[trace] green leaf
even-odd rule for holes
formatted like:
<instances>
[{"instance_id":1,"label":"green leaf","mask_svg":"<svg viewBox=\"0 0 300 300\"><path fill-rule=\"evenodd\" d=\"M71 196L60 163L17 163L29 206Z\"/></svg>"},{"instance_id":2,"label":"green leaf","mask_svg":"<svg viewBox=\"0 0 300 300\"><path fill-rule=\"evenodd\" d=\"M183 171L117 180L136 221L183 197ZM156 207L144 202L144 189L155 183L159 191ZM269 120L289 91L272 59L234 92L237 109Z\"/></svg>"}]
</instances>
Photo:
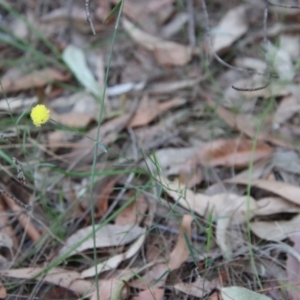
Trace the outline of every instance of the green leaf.
<instances>
[{"instance_id":1,"label":"green leaf","mask_svg":"<svg viewBox=\"0 0 300 300\"><path fill-rule=\"evenodd\" d=\"M88 67L86 63L85 56L83 50L73 45L68 45L63 52L62 57L64 61L77 79L88 91L98 98L101 98L102 94L100 90L99 86L91 71Z\"/></svg>"},{"instance_id":2,"label":"green leaf","mask_svg":"<svg viewBox=\"0 0 300 300\"><path fill-rule=\"evenodd\" d=\"M104 23L108 21L120 8L123 0L120 0L111 11L104 21Z\"/></svg>"}]
</instances>

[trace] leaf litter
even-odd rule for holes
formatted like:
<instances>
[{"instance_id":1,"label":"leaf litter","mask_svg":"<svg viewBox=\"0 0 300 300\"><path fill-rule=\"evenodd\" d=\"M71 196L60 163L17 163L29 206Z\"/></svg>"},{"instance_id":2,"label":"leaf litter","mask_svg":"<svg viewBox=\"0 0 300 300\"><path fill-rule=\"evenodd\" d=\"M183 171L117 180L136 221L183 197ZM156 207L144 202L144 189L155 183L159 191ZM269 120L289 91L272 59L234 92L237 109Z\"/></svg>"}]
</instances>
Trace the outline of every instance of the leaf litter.
<instances>
[{"instance_id":1,"label":"leaf litter","mask_svg":"<svg viewBox=\"0 0 300 300\"><path fill-rule=\"evenodd\" d=\"M56 2L33 6L19 2L2 4L4 26L8 28L1 37L0 55L1 89L0 111L1 132L0 247L0 299L10 292L33 298L32 285L39 293L49 284L72 291L78 296L95 300L99 292L103 299L247 299L278 299L287 292L291 299L298 299L299 236L299 128L298 47L300 35L297 10L269 5L267 23L263 24L264 7L256 3L241 4L236 1L219 4L215 1L187 1L179 5L175 0L153 1L125 0L114 49L110 50L118 9L111 15L111 7L121 8L118 0L88 1L97 35L93 36L86 18L84 5ZM45 104L51 111L52 121L40 128L33 128L29 118L30 107L35 104ZM248 261L241 271L234 262L242 256ZM255 89L269 81L267 88ZM237 91L231 86L247 87ZM91 213L94 208L95 226ZM203 22L207 14L209 23ZM237 68L248 69L240 73ZM266 37L263 29L267 25ZM254 72L265 73L265 77Z\"/></svg>"}]
</instances>

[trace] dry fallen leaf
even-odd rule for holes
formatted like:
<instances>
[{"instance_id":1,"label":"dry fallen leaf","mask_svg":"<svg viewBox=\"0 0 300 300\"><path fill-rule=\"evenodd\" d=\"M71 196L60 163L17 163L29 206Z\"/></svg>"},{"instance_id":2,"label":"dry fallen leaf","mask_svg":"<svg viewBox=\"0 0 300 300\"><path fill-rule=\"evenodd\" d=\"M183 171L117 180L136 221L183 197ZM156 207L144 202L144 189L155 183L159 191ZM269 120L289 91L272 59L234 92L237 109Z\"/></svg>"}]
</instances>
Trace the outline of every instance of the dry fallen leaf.
<instances>
[{"instance_id":1,"label":"dry fallen leaf","mask_svg":"<svg viewBox=\"0 0 300 300\"><path fill-rule=\"evenodd\" d=\"M139 195L136 200L135 202L125 208L115 219L115 224L120 225L138 225L143 219L148 208L148 204L146 199L144 195Z\"/></svg>"},{"instance_id":2,"label":"dry fallen leaf","mask_svg":"<svg viewBox=\"0 0 300 300\"><path fill-rule=\"evenodd\" d=\"M298 34L295 35L291 34L281 34L279 38L280 38L280 49L284 50L287 54L288 53L292 60L297 60L300 54L300 50L298 46L300 41L300 38Z\"/></svg>"},{"instance_id":3,"label":"dry fallen leaf","mask_svg":"<svg viewBox=\"0 0 300 300\"><path fill-rule=\"evenodd\" d=\"M143 31L138 28L126 18L123 18L123 25L125 29L133 40L141 46L152 52L157 60L161 65L165 65L170 66L170 65L177 66L182 66L188 63L191 59L194 52L196 53L196 50L194 50L190 47L173 42L169 41L166 41L151 35Z\"/></svg>"},{"instance_id":4,"label":"dry fallen leaf","mask_svg":"<svg viewBox=\"0 0 300 300\"><path fill-rule=\"evenodd\" d=\"M155 153L155 158L163 175L167 176L174 175L178 174L186 162L188 160L193 157L198 149L193 147L187 148L168 148L158 149ZM155 164L152 158L148 158L145 163L147 169L151 170L151 172L155 172L157 168L156 162Z\"/></svg>"},{"instance_id":5,"label":"dry fallen leaf","mask_svg":"<svg viewBox=\"0 0 300 300\"><path fill-rule=\"evenodd\" d=\"M55 121L66 126L74 128L83 128L90 124L93 119L89 116L83 113L77 112L71 112L62 114L58 114L51 112L51 118Z\"/></svg>"},{"instance_id":6,"label":"dry fallen leaf","mask_svg":"<svg viewBox=\"0 0 300 300\"><path fill-rule=\"evenodd\" d=\"M124 4L122 13L135 23L141 28L152 34L159 35L161 29L159 25L167 22L176 12L174 0L153 0L149 1L131 0L127 0ZM110 0L115 4L120 2L117 0Z\"/></svg>"},{"instance_id":7,"label":"dry fallen leaf","mask_svg":"<svg viewBox=\"0 0 300 300\"><path fill-rule=\"evenodd\" d=\"M203 147L202 147L197 155L197 159L200 163L204 165L217 166L228 166L241 167L249 165L251 161L255 162L262 159L265 159L271 156L273 149L265 143L261 142L257 142L255 149L253 147L253 141L246 139L240 138L228 140L224 139L219 139L208 143Z\"/></svg>"},{"instance_id":8,"label":"dry fallen leaf","mask_svg":"<svg viewBox=\"0 0 300 300\"><path fill-rule=\"evenodd\" d=\"M80 273L75 271L71 271L60 268L54 268L49 271L46 275L42 275L44 270L45 269L37 267L35 268L30 268L16 269L6 270L0 271L0 275L4 276L22 279L31 279L35 278L37 280L41 279L46 282L60 286L70 290L80 295L86 295L94 290L94 283L87 280L80 279ZM36 278L37 274L41 276Z\"/></svg>"},{"instance_id":9,"label":"dry fallen leaf","mask_svg":"<svg viewBox=\"0 0 300 300\"><path fill-rule=\"evenodd\" d=\"M93 188L93 193L95 196L95 206L96 208L95 217L99 218L102 217L107 210L109 205L109 201L111 193L113 192L116 184L120 178L120 176L114 176L110 177L108 176L102 180L95 182L95 184ZM85 209L83 210L88 210L91 204L90 203L90 197L88 196L81 202L81 206ZM119 225L121 224L116 224Z\"/></svg>"},{"instance_id":10,"label":"dry fallen leaf","mask_svg":"<svg viewBox=\"0 0 300 300\"><path fill-rule=\"evenodd\" d=\"M22 225L26 232L33 242L38 242L41 238L41 234L36 227L33 222L31 218L27 215L22 213L22 209L16 202L16 201L11 198L12 196L8 194L6 195L2 193L1 197L2 196L6 203L14 213L18 216L18 220L21 225ZM1 186L2 190L6 190L6 189Z\"/></svg>"},{"instance_id":11,"label":"dry fallen leaf","mask_svg":"<svg viewBox=\"0 0 300 300\"><path fill-rule=\"evenodd\" d=\"M275 128L279 128L278 127L300 111L300 102L297 96L292 93L282 99L274 115L273 120L273 125Z\"/></svg>"},{"instance_id":12,"label":"dry fallen leaf","mask_svg":"<svg viewBox=\"0 0 300 300\"><path fill-rule=\"evenodd\" d=\"M279 181L265 180L250 180L244 179L232 178L234 179L225 180L228 182L241 184L246 185L251 184L251 186L254 186L270 192L277 195L298 205L300 205L300 197L299 199L300 192L300 188L296 186L283 182Z\"/></svg>"},{"instance_id":13,"label":"dry fallen leaf","mask_svg":"<svg viewBox=\"0 0 300 300\"><path fill-rule=\"evenodd\" d=\"M293 65L292 60L288 52L287 52L283 49L278 48L275 46L270 42L268 42L268 52L270 56L272 59L272 63L280 79L290 81L293 79L295 73L294 69L295 70Z\"/></svg>"},{"instance_id":14,"label":"dry fallen leaf","mask_svg":"<svg viewBox=\"0 0 300 300\"><path fill-rule=\"evenodd\" d=\"M70 74L64 74L57 70L50 68L41 70L36 70L29 74L26 74L18 78L13 79L9 78L3 77L1 81L3 89L6 93L19 91L34 88L45 86L47 84L52 83L56 81L60 81L64 82L70 79Z\"/></svg>"},{"instance_id":15,"label":"dry fallen leaf","mask_svg":"<svg viewBox=\"0 0 300 300\"><path fill-rule=\"evenodd\" d=\"M75 161L79 161L82 163L86 163L92 161L93 157L93 150L95 146L95 141L94 141L97 137L97 127L95 127L85 134L85 135L77 144L78 147L74 147L68 157L68 160L71 164ZM117 135L119 131L120 131L125 127L128 122L130 118L131 114L127 114L120 117L115 118L101 125L100 136L99 140L102 144L107 145L111 143L117 139Z\"/></svg>"},{"instance_id":16,"label":"dry fallen leaf","mask_svg":"<svg viewBox=\"0 0 300 300\"><path fill-rule=\"evenodd\" d=\"M293 142L290 140L273 132L268 132L267 130L268 126L266 124L259 126L260 124L261 121L251 114L235 114L221 106L215 104L213 100L208 96L206 98L209 105L215 108L219 117L223 119L231 128L238 130L243 133L252 138L257 138L258 140L270 142L278 146L285 147L290 149L294 149ZM261 130L257 133L258 125Z\"/></svg>"},{"instance_id":17,"label":"dry fallen leaf","mask_svg":"<svg viewBox=\"0 0 300 300\"><path fill-rule=\"evenodd\" d=\"M85 10L80 7L76 5L72 5L71 11L67 6L65 6L55 9L48 13L43 15L40 20L43 30L45 25L51 28L44 31L46 32L51 31L58 27L62 28L69 25L67 24L71 21L75 29L83 33L86 33L91 30L89 25L86 21L86 15Z\"/></svg>"},{"instance_id":18,"label":"dry fallen leaf","mask_svg":"<svg viewBox=\"0 0 300 300\"><path fill-rule=\"evenodd\" d=\"M201 299L206 295L216 288L218 283L214 280L210 282L210 281L207 280L200 277L198 277L195 282L189 283L183 282L175 284L174 283L174 288L179 291L192 296L197 297Z\"/></svg>"},{"instance_id":19,"label":"dry fallen leaf","mask_svg":"<svg viewBox=\"0 0 300 300\"><path fill-rule=\"evenodd\" d=\"M166 279L170 271L177 269L181 266L184 261L188 258L189 254L189 250L188 246L186 242L186 236L190 241L191 237L191 225L194 218L190 215L184 215L182 221L180 228L180 232L175 246L171 253L167 262L157 264L140 279L134 281L130 283L130 286L146 290L150 288L150 292L164 285ZM149 295L149 292L145 294ZM142 299L141 298L136 299Z\"/></svg>"},{"instance_id":20,"label":"dry fallen leaf","mask_svg":"<svg viewBox=\"0 0 300 300\"><path fill-rule=\"evenodd\" d=\"M258 216L269 215L280 213L300 213L300 206L297 205L291 202L279 197L266 197L258 200L258 204L260 208L254 213Z\"/></svg>"},{"instance_id":21,"label":"dry fallen leaf","mask_svg":"<svg viewBox=\"0 0 300 300\"><path fill-rule=\"evenodd\" d=\"M299 175L300 173L300 159L299 154L295 151L283 149L277 149L273 155L272 160L272 167L279 171L282 175L282 171L286 173L289 173L295 175L295 174Z\"/></svg>"},{"instance_id":22,"label":"dry fallen leaf","mask_svg":"<svg viewBox=\"0 0 300 300\"><path fill-rule=\"evenodd\" d=\"M266 240L273 241L280 241L285 239L289 237L289 235L300 231L300 215L297 215L297 216L288 221L269 221L271 222L263 221L259 221L251 222L250 225L251 230L259 237Z\"/></svg>"},{"instance_id":23,"label":"dry fallen leaf","mask_svg":"<svg viewBox=\"0 0 300 300\"><path fill-rule=\"evenodd\" d=\"M152 288L141 292L136 296L132 299L135 300L154 300L152 299L158 300L162 300L164 299L164 295L165 291L163 288Z\"/></svg>"},{"instance_id":24,"label":"dry fallen leaf","mask_svg":"<svg viewBox=\"0 0 300 300\"><path fill-rule=\"evenodd\" d=\"M246 5L241 5L228 11L222 19L216 28L212 30L214 36L213 43L213 48L215 52L220 53L225 51L240 37L247 32L249 26L247 22L246 13L248 6Z\"/></svg>"},{"instance_id":25,"label":"dry fallen leaf","mask_svg":"<svg viewBox=\"0 0 300 300\"><path fill-rule=\"evenodd\" d=\"M145 265L139 269L128 269L122 270L117 272L118 276L105 280L100 280L99 283L99 288L98 294L97 291L96 291L91 295L90 300L98 300L99 298L97 294L101 296L101 300L113 300L128 299L128 282L131 278L135 276L143 270L149 266Z\"/></svg>"},{"instance_id":26,"label":"dry fallen leaf","mask_svg":"<svg viewBox=\"0 0 300 300\"><path fill-rule=\"evenodd\" d=\"M144 243L146 237L145 230L140 237L123 253L113 256L101 263L97 265L97 269L98 273L99 274L103 272L117 268L120 263L125 260L130 258L137 253ZM91 277L95 276L96 269L94 265L93 267L90 268L85 270L81 272L81 278L84 278Z\"/></svg>"},{"instance_id":27,"label":"dry fallen leaf","mask_svg":"<svg viewBox=\"0 0 300 300\"><path fill-rule=\"evenodd\" d=\"M98 292L101 298L101 300L113 300L124 299L128 298L127 291L125 288L125 280L121 278L110 278L112 279L105 280L101 280L99 284L99 292ZM98 296L96 291L91 295L90 300L96 300L100 299ZM113 296L117 296L117 298L115 297Z\"/></svg>"},{"instance_id":28,"label":"dry fallen leaf","mask_svg":"<svg viewBox=\"0 0 300 300\"><path fill-rule=\"evenodd\" d=\"M14 113L23 111L29 107L33 106L32 105L37 103L37 97L25 98L26 99L22 98L14 97L10 98L0 99L0 110L9 111Z\"/></svg>"},{"instance_id":29,"label":"dry fallen leaf","mask_svg":"<svg viewBox=\"0 0 300 300\"><path fill-rule=\"evenodd\" d=\"M293 256L289 251L287 254L286 268L288 277L287 284L288 292L292 299L294 300L298 300L300 297L300 263L298 259ZM296 251L300 254L300 234L299 232L295 232L289 236L291 240L294 244L293 248Z\"/></svg>"},{"instance_id":30,"label":"dry fallen leaf","mask_svg":"<svg viewBox=\"0 0 300 300\"><path fill-rule=\"evenodd\" d=\"M2 282L1 280L0 282L0 299L5 299L7 296L7 292L5 287Z\"/></svg>"},{"instance_id":31,"label":"dry fallen leaf","mask_svg":"<svg viewBox=\"0 0 300 300\"><path fill-rule=\"evenodd\" d=\"M217 219L216 230L216 241L222 252L223 257L227 260L233 259L232 258L232 245L230 240L229 240L227 232L229 227L231 223L231 219L229 217L223 218L225 217Z\"/></svg>"},{"instance_id":32,"label":"dry fallen leaf","mask_svg":"<svg viewBox=\"0 0 300 300\"><path fill-rule=\"evenodd\" d=\"M198 77L200 78L192 79L188 79L179 81L175 81L169 82L171 81L162 82L151 85L149 87L147 90L150 94L167 94L178 91L179 90L187 88L191 88L195 86L197 84L205 78L203 77Z\"/></svg>"},{"instance_id":33,"label":"dry fallen leaf","mask_svg":"<svg viewBox=\"0 0 300 300\"><path fill-rule=\"evenodd\" d=\"M259 208L256 202L252 197L242 196L234 194L227 193L221 194L217 194L212 196L208 196L204 194L196 193L177 182L171 182L164 178L160 178L166 193L173 198L176 203L189 210L193 210L198 214L202 216L211 211L213 217L231 217L235 223L241 223L246 221L246 213L249 209L249 215L251 216Z\"/></svg>"},{"instance_id":34,"label":"dry fallen leaf","mask_svg":"<svg viewBox=\"0 0 300 300\"><path fill-rule=\"evenodd\" d=\"M65 244L59 252L59 255L62 255L69 251L74 247L75 249L67 255L70 256L79 253L87 249L92 249L95 247L106 247L123 245L131 242L144 233L144 229L138 226L126 225L121 226L108 224L96 232L96 245L94 245L92 234L93 230L93 226L89 226L81 229L72 235L66 240ZM88 236L89 235L91 236L77 247L75 246ZM95 229L96 231L98 226L97 225Z\"/></svg>"},{"instance_id":35,"label":"dry fallen leaf","mask_svg":"<svg viewBox=\"0 0 300 300\"><path fill-rule=\"evenodd\" d=\"M135 114L132 119L127 126L129 128L133 128L149 124L152 121L160 114L172 108L175 108L184 105L186 102L186 100L181 98L175 98L171 100L164 102L160 103L155 100L156 101L151 101L147 95L142 98L142 99L138 108Z\"/></svg>"}]
</instances>

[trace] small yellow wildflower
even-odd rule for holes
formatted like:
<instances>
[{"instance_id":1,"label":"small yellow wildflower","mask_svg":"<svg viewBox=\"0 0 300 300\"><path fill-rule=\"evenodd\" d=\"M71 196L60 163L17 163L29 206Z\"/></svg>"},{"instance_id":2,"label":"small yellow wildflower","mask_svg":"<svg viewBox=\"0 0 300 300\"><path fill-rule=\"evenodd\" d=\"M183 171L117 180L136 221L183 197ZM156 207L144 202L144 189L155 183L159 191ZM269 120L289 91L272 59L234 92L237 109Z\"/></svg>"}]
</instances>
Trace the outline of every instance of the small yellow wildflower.
<instances>
[{"instance_id":1,"label":"small yellow wildflower","mask_svg":"<svg viewBox=\"0 0 300 300\"><path fill-rule=\"evenodd\" d=\"M32 108L30 116L35 126L40 127L41 125L46 123L50 118L50 112L45 105L39 104Z\"/></svg>"}]
</instances>

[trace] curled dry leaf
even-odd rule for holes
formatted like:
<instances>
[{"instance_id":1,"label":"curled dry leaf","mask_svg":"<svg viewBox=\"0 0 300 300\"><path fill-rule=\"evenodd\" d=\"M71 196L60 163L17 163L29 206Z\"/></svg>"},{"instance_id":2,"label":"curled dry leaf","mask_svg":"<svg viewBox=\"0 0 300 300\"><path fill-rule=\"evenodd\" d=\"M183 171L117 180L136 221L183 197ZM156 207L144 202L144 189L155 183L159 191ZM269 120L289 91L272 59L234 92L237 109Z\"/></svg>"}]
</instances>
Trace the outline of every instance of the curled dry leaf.
<instances>
[{"instance_id":1,"label":"curled dry leaf","mask_svg":"<svg viewBox=\"0 0 300 300\"><path fill-rule=\"evenodd\" d=\"M30 268L16 269L6 270L0 271L0 275L4 276L22 279L32 279L36 278L36 280L42 279L43 281L59 286L63 287L72 291L77 294L82 295L86 295L94 290L94 283L90 282L86 280L82 280L80 277L80 273L74 271L70 271L60 268L54 268L49 271L46 275L43 275L44 268Z\"/></svg>"},{"instance_id":2,"label":"curled dry leaf","mask_svg":"<svg viewBox=\"0 0 300 300\"><path fill-rule=\"evenodd\" d=\"M48 68L46 69L33 71L32 73L24 75L18 78L14 79L7 78L3 77L1 82L4 92L8 93L9 92L14 92L28 89L33 88L42 87L50 83L57 81L62 81L64 82L70 79L70 74L64 74L57 70L52 68Z\"/></svg>"},{"instance_id":3,"label":"curled dry leaf","mask_svg":"<svg viewBox=\"0 0 300 300\"><path fill-rule=\"evenodd\" d=\"M68 238L65 244L61 250L60 249L59 255L63 255L69 251L71 251L68 255L69 256L79 253L85 250L94 248L95 247L106 247L123 245L131 242L144 233L144 229L140 227L136 226L126 225L121 226L108 224L97 231L97 225L94 229L98 232L96 232L96 244L95 246L92 238L93 226L89 226L85 228L79 230ZM87 235L90 236L87 240ZM80 242L82 243L76 247ZM84 242L82 242L84 239L86 239ZM70 249L74 248L72 251Z\"/></svg>"},{"instance_id":4,"label":"curled dry leaf","mask_svg":"<svg viewBox=\"0 0 300 300\"><path fill-rule=\"evenodd\" d=\"M234 8L228 11L222 19L216 28L213 29L214 38L213 41L213 48L216 53L221 53L229 49L230 46L240 37L247 32L249 26L247 22L246 13L248 6L244 5L239 6Z\"/></svg>"},{"instance_id":5,"label":"curled dry leaf","mask_svg":"<svg viewBox=\"0 0 300 300\"><path fill-rule=\"evenodd\" d=\"M289 237L289 235L300 231L300 215L297 215L297 216L288 221L273 221L269 222L265 221L261 221L251 222L250 225L251 230L259 237L266 240L275 241L280 241L285 239Z\"/></svg>"},{"instance_id":6,"label":"curled dry leaf","mask_svg":"<svg viewBox=\"0 0 300 300\"><path fill-rule=\"evenodd\" d=\"M161 65L165 65L182 66L186 64L191 60L193 52L197 52L189 46L182 45L174 42L169 41L165 41L161 39L151 35L143 31L138 28L126 18L123 18L123 25L125 29L133 40L141 46L152 52L157 60Z\"/></svg>"},{"instance_id":7,"label":"curled dry leaf","mask_svg":"<svg viewBox=\"0 0 300 300\"><path fill-rule=\"evenodd\" d=\"M258 200L258 204L260 208L254 213L258 216L270 215L284 212L287 213L300 213L300 206L297 205L291 202L279 197L266 197Z\"/></svg>"},{"instance_id":8,"label":"curled dry leaf","mask_svg":"<svg viewBox=\"0 0 300 300\"><path fill-rule=\"evenodd\" d=\"M300 191L300 187L295 186L284 182L279 181L267 180L250 180L244 179L235 178L231 179L225 181L227 182L236 183L246 185L251 184L251 186L254 186L261 189L268 191L273 194L277 195L298 205L300 205L300 197L299 199Z\"/></svg>"}]
</instances>

